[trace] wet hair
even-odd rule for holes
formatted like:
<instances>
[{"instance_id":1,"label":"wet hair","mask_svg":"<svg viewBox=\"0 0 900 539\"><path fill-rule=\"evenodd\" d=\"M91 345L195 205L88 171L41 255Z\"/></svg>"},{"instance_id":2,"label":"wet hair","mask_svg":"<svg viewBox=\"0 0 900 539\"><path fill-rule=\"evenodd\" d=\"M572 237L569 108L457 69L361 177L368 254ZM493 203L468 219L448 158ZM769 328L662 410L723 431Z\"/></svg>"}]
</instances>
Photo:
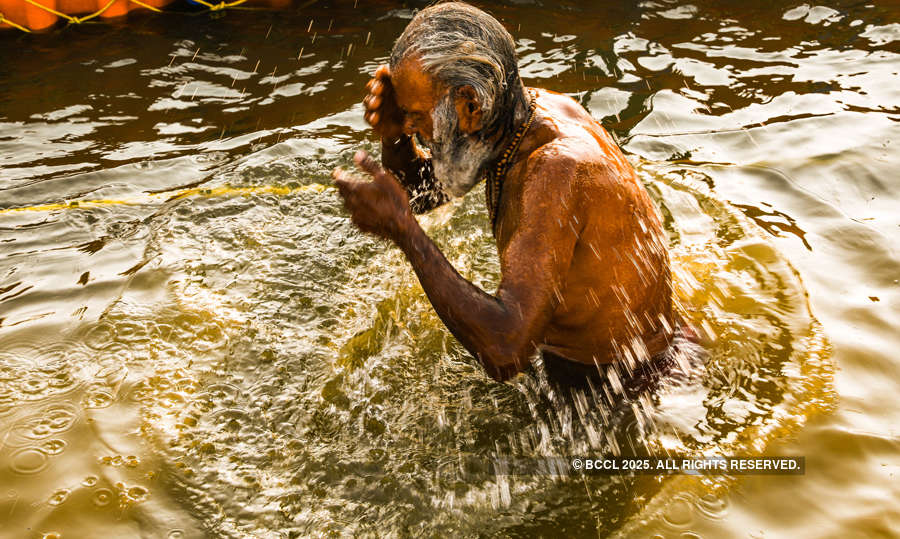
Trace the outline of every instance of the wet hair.
<instances>
[{"instance_id":1,"label":"wet hair","mask_svg":"<svg viewBox=\"0 0 900 539\"><path fill-rule=\"evenodd\" d=\"M460 87L469 86L473 88L481 104L484 120L481 137L486 138L504 130L515 130L516 114L524 111L526 100L524 86L520 78L513 38L497 20L486 12L461 2L447 2L433 5L416 14L394 45L390 59L392 69L407 58L418 57L426 72L453 92Z\"/></svg>"}]
</instances>

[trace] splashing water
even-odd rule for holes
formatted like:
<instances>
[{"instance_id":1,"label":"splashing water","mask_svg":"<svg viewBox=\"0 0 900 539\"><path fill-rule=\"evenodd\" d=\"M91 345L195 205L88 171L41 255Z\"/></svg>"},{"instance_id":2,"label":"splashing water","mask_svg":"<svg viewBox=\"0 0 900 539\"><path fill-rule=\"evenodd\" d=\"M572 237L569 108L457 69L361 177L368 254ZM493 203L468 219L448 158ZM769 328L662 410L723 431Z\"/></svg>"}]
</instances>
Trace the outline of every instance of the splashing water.
<instances>
[{"instance_id":1,"label":"splashing water","mask_svg":"<svg viewBox=\"0 0 900 539\"><path fill-rule=\"evenodd\" d=\"M362 86L413 11L405 8L374 15L333 5L274 24L265 15L205 21L202 39L193 25L146 20L145 46L105 50L117 28L82 37L96 58L73 58L57 47L48 65L86 86L49 104L29 92L49 75L27 70L3 83L8 106L0 119L0 246L0 538L36 535L140 537L467 536L689 536L736 515L731 530L749 521L768 531L777 517L748 516L726 477L510 475L492 467L494 456L763 454L797 432L825 436L822 462L840 472L844 452L888 471L897 438L881 432L891 413L868 408L870 393L891 394L885 350L891 318L862 309L890 307L897 273L886 237L895 229L888 182L897 93L893 81L896 35L883 7L737 8L724 15L716 3L645 3L610 14L562 1L548 30L548 7L498 4L497 13L516 22L522 71L528 83L575 96L618 137L662 213L668 233L679 309L703 337L703 351L688 347L676 358L681 375L662 379L650 391L626 392L621 371L596 388L567 394L546 383L539 368L509 384L495 384L443 327L399 250L358 233L347 220L329 177L361 145L372 152L358 102ZM499 283L499 267L480 192L476 191L421 220L462 276L491 292ZM816 412L835 408L831 345L810 307L807 288L843 362L862 382L843 382L857 415L824 429L800 429ZM843 492L814 471L801 482L807 516ZM880 524L845 515L833 529L878 532ZM861 488L845 511L883 499L882 490ZM887 473L866 485L893 490Z\"/></svg>"},{"instance_id":2,"label":"splashing water","mask_svg":"<svg viewBox=\"0 0 900 539\"><path fill-rule=\"evenodd\" d=\"M301 535L326 532L382 535L414 529L427 533L545 533L552 529L611 531L656 499L662 486L656 479L466 473L466 462L506 455L545 456L588 454L721 454L762 452L770 441L801 424L812 410L829 406L829 352L794 270L743 216L710 196L703 179L671 167L639 163L639 170L663 210L671 240L678 295L683 313L709 336L706 355L689 366L692 376L662 383L654 392L625 397L612 384L566 402L535 375L524 375L512 384L494 384L442 326L399 251L352 231L333 189L296 191L285 196L260 195L176 200L151 223L145 260L168 278L163 297L151 304L122 297L97 322L79 330L61 348L23 355L65 354L65 363L45 362L5 385L8 402L80 391L79 408L47 408L35 416L15 421L5 446L24 446L10 457L18 474L37 473L53 458L37 443L45 438L65 446L64 430L91 421L93 411L119 406L151 445L105 457L117 472L143 468L141 461L159 459L165 484L205 527L223 536L270 536L276 529ZM491 291L500 274L481 198L474 194L424 219L427 227L463 275ZM336 162L296 159L269 166L240 165L208 185L243 189L304 174L308 182L323 182ZM678 528L706 504L717 508L722 483L706 479L694 491L678 486L679 503L662 513L660 525ZM101 508L123 495L133 511L161 485L134 485L118 472L106 483L132 485L96 491L93 503ZM61 507L69 493L51 497Z\"/></svg>"}]
</instances>

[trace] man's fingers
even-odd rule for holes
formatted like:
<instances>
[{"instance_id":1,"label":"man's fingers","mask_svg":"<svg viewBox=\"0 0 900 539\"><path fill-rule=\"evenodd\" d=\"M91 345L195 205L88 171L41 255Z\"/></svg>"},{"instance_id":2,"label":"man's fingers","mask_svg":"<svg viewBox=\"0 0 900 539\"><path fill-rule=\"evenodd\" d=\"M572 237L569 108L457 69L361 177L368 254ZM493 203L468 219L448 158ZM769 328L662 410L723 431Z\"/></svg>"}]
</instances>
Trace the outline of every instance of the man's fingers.
<instances>
[{"instance_id":1,"label":"man's fingers","mask_svg":"<svg viewBox=\"0 0 900 539\"><path fill-rule=\"evenodd\" d=\"M390 69L386 64L382 64L377 68L375 73L375 77L378 78L390 77Z\"/></svg>"},{"instance_id":2,"label":"man's fingers","mask_svg":"<svg viewBox=\"0 0 900 539\"><path fill-rule=\"evenodd\" d=\"M382 168L368 153L363 150L358 150L354 156L354 161L360 169L369 174L375 177L377 177L384 172Z\"/></svg>"},{"instance_id":3,"label":"man's fingers","mask_svg":"<svg viewBox=\"0 0 900 539\"><path fill-rule=\"evenodd\" d=\"M365 107L369 110L373 111L377 109L381 104L382 100L380 96L372 95L374 94L369 94L364 98L363 103Z\"/></svg>"},{"instance_id":4,"label":"man's fingers","mask_svg":"<svg viewBox=\"0 0 900 539\"><path fill-rule=\"evenodd\" d=\"M347 198L355 193L358 189L361 182L352 176L351 174L339 167L332 172L333 180L343 198Z\"/></svg>"}]
</instances>

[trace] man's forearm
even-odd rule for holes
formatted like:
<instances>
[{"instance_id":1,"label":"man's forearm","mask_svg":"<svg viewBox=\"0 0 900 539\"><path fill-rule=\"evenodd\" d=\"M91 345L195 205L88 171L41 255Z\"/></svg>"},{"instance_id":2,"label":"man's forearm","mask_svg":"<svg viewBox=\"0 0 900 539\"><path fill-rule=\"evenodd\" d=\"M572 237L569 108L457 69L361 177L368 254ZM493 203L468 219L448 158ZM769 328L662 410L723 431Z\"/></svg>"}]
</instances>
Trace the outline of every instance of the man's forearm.
<instances>
[{"instance_id":1,"label":"man's forearm","mask_svg":"<svg viewBox=\"0 0 900 539\"><path fill-rule=\"evenodd\" d=\"M519 329L507 306L497 298L488 294L462 277L448 261L414 219L397 243L412 265L427 296L438 315L455 337L465 346L467 350L479 359L492 377L503 381L524 368L523 354L531 353L518 336Z\"/></svg>"}]
</instances>

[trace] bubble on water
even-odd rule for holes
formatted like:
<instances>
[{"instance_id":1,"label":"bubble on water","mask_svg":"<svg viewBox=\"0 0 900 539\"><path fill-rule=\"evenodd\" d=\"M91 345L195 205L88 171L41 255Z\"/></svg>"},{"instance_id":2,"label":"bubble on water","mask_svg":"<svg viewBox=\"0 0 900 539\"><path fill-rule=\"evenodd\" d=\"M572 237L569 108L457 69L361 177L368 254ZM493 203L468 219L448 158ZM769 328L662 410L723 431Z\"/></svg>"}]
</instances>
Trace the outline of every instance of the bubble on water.
<instances>
[{"instance_id":1,"label":"bubble on water","mask_svg":"<svg viewBox=\"0 0 900 539\"><path fill-rule=\"evenodd\" d=\"M0 382L8 382L16 379L19 374L18 369L13 360L8 354L0 354Z\"/></svg>"},{"instance_id":2,"label":"bubble on water","mask_svg":"<svg viewBox=\"0 0 900 539\"><path fill-rule=\"evenodd\" d=\"M196 393L201 387L200 383L196 380L192 379L188 379L177 382L176 386L178 390L185 393L190 394Z\"/></svg>"},{"instance_id":3,"label":"bubble on water","mask_svg":"<svg viewBox=\"0 0 900 539\"><path fill-rule=\"evenodd\" d=\"M128 369L123 365L121 361L112 361L101 367L94 376L94 380L101 381L107 385L113 386L124 380L128 373Z\"/></svg>"},{"instance_id":4,"label":"bubble on water","mask_svg":"<svg viewBox=\"0 0 900 539\"><path fill-rule=\"evenodd\" d=\"M84 397L83 403L84 407L93 409L100 408L105 408L111 406L115 400L113 395L106 391L102 390L94 390Z\"/></svg>"},{"instance_id":5,"label":"bubble on water","mask_svg":"<svg viewBox=\"0 0 900 539\"><path fill-rule=\"evenodd\" d=\"M207 322L196 328L189 346L194 350L200 352L208 352L224 345L227 339L225 332L219 325L213 322Z\"/></svg>"},{"instance_id":6,"label":"bubble on water","mask_svg":"<svg viewBox=\"0 0 900 539\"><path fill-rule=\"evenodd\" d=\"M63 432L68 430L73 426L76 421L78 416L74 407L67 405L58 405L46 409L42 414L48 425L55 433Z\"/></svg>"},{"instance_id":7,"label":"bubble on water","mask_svg":"<svg viewBox=\"0 0 900 539\"><path fill-rule=\"evenodd\" d=\"M115 326L116 336L118 342L142 342L148 339L148 333L145 325L129 321L118 321Z\"/></svg>"},{"instance_id":8,"label":"bubble on water","mask_svg":"<svg viewBox=\"0 0 900 539\"><path fill-rule=\"evenodd\" d=\"M59 454L63 452L67 445L67 442L61 439L52 439L44 442L41 447L48 455L54 456Z\"/></svg>"},{"instance_id":9,"label":"bubble on water","mask_svg":"<svg viewBox=\"0 0 900 539\"><path fill-rule=\"evenodd\" d=\"M42 412L22 419L11 427L4 438L5 445L12 447L22 447L31 445L35 442L70 429L74 424L78 417L73 406L63 404L59 404L45 408Z\"/></svg>"},{"instance_id":10,"label":"bubble on water","mask_svg":"<svg viewBox=\"0 0 900 539\"><path fill-rule=\"evenodd\" d=\"M41 449L33 447L29 447L16 451L10 458L10 468L16 473L28 475L38 473L47 467L49 460L49 456Z\"/></svg>"},{"instance_id":11,"label":"bubble on water","mask_svg":"<svg viewBox=\"0 0 900 539\"><path fill-rule=\"evenodd\" d=\"M209 386L205 392L200 396L207 398L212 401L218 403L233 403L237 401L242 392L240 388L232 384L224 383L220 383Z\"/></svg>"},{"instance_id":12,"label":"bubble on water","mask_svg":"<svg viewBox=\"0 0 900 539\"><path fill-rule=\"evenodd\" d=\"M128 399L133 402L139 404L149 400L154 394L153 389L143 382L141 382L134 387L128 395Z\"/></svg>"},{"instance_id":13,"label":"bubble on water","mask_svg":"<svg viewBox=\"0 0 900 539\"><path fill-rule=\"evenodd\" d=\"M49 498L47 503L51 505L59 505L65 502L68 498L71 492L69 489L62 488L53 492Z\"/></svg>"},{"instance_id":14,"label":"bubble on water","mask_svg":"<svg viewBox=\"0 0 900 539\"><path fill-rule=\"evenodd\" d=\"M669 502L662 516L663 520L672 527L681 528L688 526L693 521L693 511L692 504L686 499L682 497L678 497Z\"/></svg>"},{"instance_id":15,"label":"bubble on water","mask_svg":"<svg viewBox=\"0 0 900 539\"><path fill-rule=\"evenodd\" d=\"M56 390L64 389L74 385L76 382L72 377L70 373L66 371L63 371L54 373L47 379L48 385Z\"/></svg>"},{"instance_id":16,"label":"bubble on water","mask_svg":"<svg viewBox=\"0 0 900 539\"><path fill-rule=\"evenodd\" d=\"M90 347L96 350L101 350L113 343L116 338L117 333L116 328L113 324L104 321L99 323L88 331L84 338L84 342Z\"/></svg>"},{"instance_id":17,"label":"bubble on water","mask_svg":"<svg viewBox=\"0 0 900 539\"><path fill-rule=\"evenodd\" d=\"M174 391L167 391L158 396L156 403L165 408L176 408L182 406L186 401L185 396L178 392Z\"/></svg>"},{"instance_id":18,"label":"bubble on water","mask_svg":"<svg viewBox=\"0 0 900 539\"><path fill-rule=\"evenodd\" d=\"M30 377L21 381L19 385L21 391L26 394L32 396L43 396L41 394L48 388L48 382L45 378Z\"/></svg>"},{"instance_id":19,"label":"bubble on water","mask_svg":"<svg viewBox=\"0 0 900 539\"><path fill-rule=\"evenodd\" d=\"M47 422L43 421L36 424L31 428L31 433L35 439L43 438L52 434L53 430Z\"/></svg>"},{"instance_id":20,"label":"bubble on water","mask_svg":"<svg viewBox=\"0 0 900 539\"><path fill-rule=\"evenodd\" d=\"M149 490L142 486L135 486L128 488L126 494L129 499L134 502L140 502L145 500L149 495Z\"/></svg>"},{"instance_id":21,"label":"bubble on water","mask_svg":"<svg viewBox=\"0 0 900 539\"><path fill-rule=\"evenodd\" d=\"M100 479L96 476L88 476L83 480L82 480L81 484L86 487L91 488L97 485Z\"/></svg>"},{"instance_id":22,"label":"bubble on water","mask_svg":"<svg viewBox=\"0 0 900 539\"><path fill-rule=\"evenodd\" d=\"M98 507L103 507L107 506L114 500L114 496L113 492L109 489L105 488L101 488L96 491L93 496L92 499L93 504Z\"/></svg>"},{"instance_id":23,"label":"bubble on water","mask_svg":"<svg viewBox=\"0 0 900 539\"><path fill-rule=\"evenodd\" d=\"M116 467L124 465L124 458L120 455L108 455L99 458L98 462L103 465L114 466Z\"/></svg>"},{"instance_id":24,"label":"bubble on water","mask_svg":"<svg viewBox=\"0 0 900 539\"><path fill-rule=\"evenodd\" d=\"M134 359L135 355L133 349L129 347L125 344L116 342L108 345L99 352L99 360L105 375L107 369L115 371L121 371L126 368L125 365ZM92 364L97 362L96 358ZM126 369L124 374L128 374Z\"/></svg>"},{"instance_id":25,"label":"bubble on water","mask_svg":"<svg viewBox=\"0 0 900 539\"><path fill-rule=\"evenodd\" d=\"M232 431L237 431L252 423L252 418L247 412L241 409L231 408L214 413L212 417L212 423L217 426Z\"/></svg>"},{"instance_id":26,"label":"bubble on water","mask_svg":"<svg viewBox=\"0 0 900 539\"><path fill-rule=\"evenodd\" d=\"M175 529L170 531L167 535L167 539L182 539L185 537L185 533L181 530L179 529Z\"/></svg>"},{"instance_id":27,"label":"bubble on water","mask_svg":"<svg viewBox=\"0 0 900 539\"><path fill-rule=\"evenodd\" d=\"M708 493L698 498L698 499L695 505L700 512L705 516L712 519L720 519L725 517L728 507L728 500L723 496L718 496Z\"/></svg>"}]
</instances>

